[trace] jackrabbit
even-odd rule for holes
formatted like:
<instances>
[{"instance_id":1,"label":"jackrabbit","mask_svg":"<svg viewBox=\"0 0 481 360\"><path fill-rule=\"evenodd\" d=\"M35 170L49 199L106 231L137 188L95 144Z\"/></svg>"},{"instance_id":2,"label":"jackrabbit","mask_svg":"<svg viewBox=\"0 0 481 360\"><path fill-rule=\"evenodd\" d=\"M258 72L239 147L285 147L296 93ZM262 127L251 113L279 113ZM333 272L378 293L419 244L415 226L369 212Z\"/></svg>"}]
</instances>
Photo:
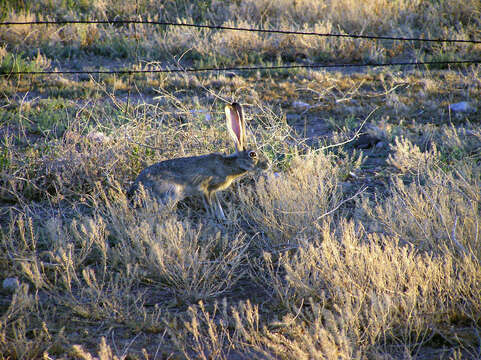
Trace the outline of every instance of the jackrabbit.
<instances>
[{"instance_id":1,"label":"jackrabbit","mask_svg":"<svg viewBox=\"0 0 481 360\"><path fill-rule=\"evenodd\" d=\"M146 168L140 173L127 193L129 197L137 193L141 185L148 194L155 197L164 204L169 203L174 204L188 196L200 195L206 208L211 214L219 219L226 219L216 193L227 188L235 180L248 172L259 168L263 169L267 167L265 161L260 161L257 152L251 149L246 149L246 131L242 108L238 103L233 103L225 107L227 129L235 144L236 152L230 155L215 153L199 156L176 158L156 163Z\"/></svg>"}]
</instances>

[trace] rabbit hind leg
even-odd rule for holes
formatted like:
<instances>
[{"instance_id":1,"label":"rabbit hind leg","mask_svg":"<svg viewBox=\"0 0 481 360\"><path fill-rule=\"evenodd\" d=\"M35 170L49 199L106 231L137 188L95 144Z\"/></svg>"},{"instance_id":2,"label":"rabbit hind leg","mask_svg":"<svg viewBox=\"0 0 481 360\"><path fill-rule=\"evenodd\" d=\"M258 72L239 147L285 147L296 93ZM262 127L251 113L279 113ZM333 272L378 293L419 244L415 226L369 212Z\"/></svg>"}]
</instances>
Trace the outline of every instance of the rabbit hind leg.
<instances>
[{"instance_id":1,"label":"rabbit hind leg","mask_svg":"<svg viewBox=\"0 0 481 360\"><path fill-rule=\"evenodd\" d=\"M181 188L175 184L164 184L161 189L161 192L159 188L155 189L154 194L156 198L162 205L167 207L172 208L176 205L178 201L182 200L184 196L182 194Z\"/></svg>"}]
</instances>

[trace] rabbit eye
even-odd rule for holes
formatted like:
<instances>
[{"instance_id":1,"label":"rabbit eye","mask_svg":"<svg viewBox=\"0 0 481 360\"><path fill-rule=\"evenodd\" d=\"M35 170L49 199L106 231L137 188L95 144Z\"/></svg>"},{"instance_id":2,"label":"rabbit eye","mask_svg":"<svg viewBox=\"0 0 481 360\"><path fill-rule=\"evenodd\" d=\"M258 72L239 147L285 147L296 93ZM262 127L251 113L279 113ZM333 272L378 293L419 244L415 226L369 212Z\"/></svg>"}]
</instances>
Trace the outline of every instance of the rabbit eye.
<instances>
[{"instance_id":1,"label":"rabbit eye","mask_svg":"<svg viewBox=\"0 0 481 360\"><path fill-rule=\"evenodd\" d=\"M248 155L249 155L250 158L256 158L257 156L256 152L254 151L250 151Z\"/></svg>"}]
</instances>

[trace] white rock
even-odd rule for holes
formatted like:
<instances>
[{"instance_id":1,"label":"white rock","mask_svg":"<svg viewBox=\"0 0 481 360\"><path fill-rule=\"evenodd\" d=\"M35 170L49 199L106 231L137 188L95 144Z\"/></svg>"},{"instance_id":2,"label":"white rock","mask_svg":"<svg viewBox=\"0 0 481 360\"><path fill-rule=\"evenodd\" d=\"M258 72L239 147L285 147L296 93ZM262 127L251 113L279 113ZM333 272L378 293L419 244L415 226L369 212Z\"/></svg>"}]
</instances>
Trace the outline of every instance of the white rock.
<instances>
[{"instance_id":1,"label":"white rock","mask_svg":"<svg viewBox=\"0 0 481 360\"><path fill-rule=\"evenodd\" d=\"M292 104L293 107L296 108L310 108L310 105L304 102L300 101L294 101Z\"/></svg>"},{"instance_id":2,"label":"white rock","mask_svg":"<svg viewBox=\"0 0 481 360\"><path fill-rule=\"evenodd\" d=\"M457 103L451 104L450 103L449 108L450 110L456 112L467 112L471 110L471 107L468 102L465 101Z\"/></svg>"},{"instance_id":3,"label":"white rock","mask_svg":"<svg viewBox=\"0 0 481 360\"><path fill-rule=\"evenodd\" d=\"M87 137L90 141L96 142L100 144L109 142L111 140L110 137L101 132L97 131L93 131L88 134Z\"/></svg>"},{"instance_id":4,"label":"white rock","mask_svg":"<svg viewBox=\"0 0 481 360\"><path fill-rule=\"evenodd\" d=\"M277 179L281 178L282 174L278 172L275 172L271 173L266 173L262 174L263 179L269 184L273 182Z\"/></svg>"},{"instance_id":5,"label":"white rock","mask_svg":"<svg viewBox=\"0 0 481 360\"><path fill-rule=\"evenodd\" d=\"M193 116L194 114L194 116L198 114L204 115L206 121L211 121L212 118L210 113L206 110L202 109L195 109L190 111Z\"/></svg>"},{"instance_id":6,"label":"white rock","mask_svg":"<svg viewBox=\"0 0 481 360\"><path fill-rule=\"evenodd\" d=\"M10 292L14 292L20 287L20 283L18 279L15 277L11 277L3 280L2 284L2 288L7 291Z\"/></svg>"},{"instance_id":7,"label":"white rock","mask_svg":"<svg viewBox=\"0 0 481 360\"><path fill-rule=\"evenodd\" d=\"M297 114L286 114L286 120L289 121L297 121L301 119L301 116Z\"/></svg>"}]
</instances>

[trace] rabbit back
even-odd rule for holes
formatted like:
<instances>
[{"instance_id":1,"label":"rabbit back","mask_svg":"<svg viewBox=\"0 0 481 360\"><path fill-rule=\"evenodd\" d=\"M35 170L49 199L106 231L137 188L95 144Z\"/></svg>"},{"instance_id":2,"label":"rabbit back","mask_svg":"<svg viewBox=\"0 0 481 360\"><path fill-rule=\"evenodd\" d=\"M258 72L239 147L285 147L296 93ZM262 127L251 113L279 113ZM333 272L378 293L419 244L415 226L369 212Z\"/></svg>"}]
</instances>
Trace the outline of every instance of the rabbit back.
<instances>
[{"instance_id":1,"label":"rabbit back","mask_svg":"<svg viewBox=\"0 0 481 360\"><path fill-rule=\"evenodd\" d=\"M232 155L226 155L215 153L206 155L171 159L156 163L144 169L138 176L128 192L129 197L133 195L139 190L141 184L148 194L164 202L171 201L178 201L188 196L203 195L208 197L212 193L226 189L235 179L243 175L249 170L254 169L256 164L250 164L240 156L236 154Z\"/></svg>"}]
</instances>

